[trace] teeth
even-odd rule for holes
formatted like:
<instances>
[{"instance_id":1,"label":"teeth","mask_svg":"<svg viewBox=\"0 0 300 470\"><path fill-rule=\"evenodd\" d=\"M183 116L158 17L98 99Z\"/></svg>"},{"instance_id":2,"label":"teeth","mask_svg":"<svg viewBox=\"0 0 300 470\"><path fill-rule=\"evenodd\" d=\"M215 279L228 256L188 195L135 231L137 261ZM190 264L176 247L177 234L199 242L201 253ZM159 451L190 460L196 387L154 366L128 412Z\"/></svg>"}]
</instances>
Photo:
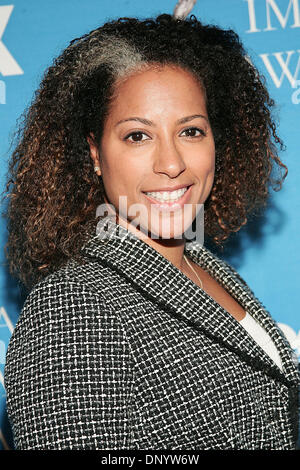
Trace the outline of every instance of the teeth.
<instances>
[{"instance_id":1,"label":"teeth","mask_svg":"<svg viewBox=\"0 0 300 470\"><path fill-rule=\"evenodd\" d=\"M180 199L187 190L187 187L177 190L173 191L155 192L146 192L146 194L159 201L166 202L172 202L177 200Z\"/></svg>"}]
</instances>

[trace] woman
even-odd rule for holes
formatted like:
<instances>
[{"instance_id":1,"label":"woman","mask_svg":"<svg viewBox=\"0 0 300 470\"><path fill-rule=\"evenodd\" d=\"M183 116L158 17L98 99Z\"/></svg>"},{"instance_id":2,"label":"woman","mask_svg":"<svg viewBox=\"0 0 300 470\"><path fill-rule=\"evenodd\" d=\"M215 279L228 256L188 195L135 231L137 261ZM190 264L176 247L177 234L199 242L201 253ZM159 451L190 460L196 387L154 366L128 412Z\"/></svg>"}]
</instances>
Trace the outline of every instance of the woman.
<instances>
[{"instance_id":1,"label":"woman","mask_svg":"<svg viewBox=\"0 0 300 470\"><path fill-rule=\"evenodd\" d=\"M11 268L30 290L8 349L5 376L8 410L17 449L295 449L297 436L299 374L290 348L274 321L237 272L202 245L198 216L204 204L204 236L219 245L247 222L248 215L266 203L273 165L287 169L276 154L276 144L281 144L269 111L273 103L234 32L203 25L193 16L185 21L163 15L143 21L127 18L113 21L72 42L48 70L26 118L24 128L10 165L12 189L9 210L9 256ZM196 225L193 240L187 238L188 230Z\"/></svg>"}]
</instances>

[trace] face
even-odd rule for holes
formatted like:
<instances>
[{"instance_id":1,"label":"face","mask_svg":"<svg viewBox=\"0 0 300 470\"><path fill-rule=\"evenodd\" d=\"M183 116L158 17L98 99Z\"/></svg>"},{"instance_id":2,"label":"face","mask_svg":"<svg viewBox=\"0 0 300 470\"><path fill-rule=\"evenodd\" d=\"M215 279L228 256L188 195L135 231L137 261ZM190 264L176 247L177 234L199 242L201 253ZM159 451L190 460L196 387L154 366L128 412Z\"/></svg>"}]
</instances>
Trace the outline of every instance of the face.
<instances>
[{"instance_id":1,"label":"face","mask_svg":"<svg viewBox=\"0 0 300 470\"><path fill-rule=\"evenodd\" d=\"M204 94L198 81L188 72L176 67L165 66L158 69L153 68L130 76L117 87L116 95L105 123L100 149L89 139L91 154L95 165L101 166L97 174L102 176L107 202L113 205L119 217L118 222L128 228L128 222L148 237L166 239L180 238L186 229L191 225L199 210L200 204L204 204L212 188L214 177L215 155L214 140L207 113Z\"/></svg>"}]
</instances>

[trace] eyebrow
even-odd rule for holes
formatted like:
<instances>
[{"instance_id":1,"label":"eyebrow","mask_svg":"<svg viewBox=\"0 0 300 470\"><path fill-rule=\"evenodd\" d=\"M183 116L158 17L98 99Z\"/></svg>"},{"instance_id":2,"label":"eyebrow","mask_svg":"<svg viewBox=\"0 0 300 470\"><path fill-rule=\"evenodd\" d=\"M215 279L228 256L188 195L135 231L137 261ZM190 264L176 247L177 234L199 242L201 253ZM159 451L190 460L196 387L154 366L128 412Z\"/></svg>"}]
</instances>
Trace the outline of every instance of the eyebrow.
<instances>
[{"instance_id":1,"label":"eyebrow","mask_svg":"<svg viewBox=\"0 0 300 470\"><path fill-rule=\"evenodd\" d=\"M135 117L131 117L124 119L123 119L117 122L116 126L124 122L131 121L136 121L140 122L145 125L151 126L155 126L155 124L151 121L144 118L133 116ZM202 118L206 120L208 123L208 118L205 116L201 114L196 114L188 116L187 116L178 120L175 124L183 124L187 122L191 121L197 118Z\"/></svg>"}]
</instances>

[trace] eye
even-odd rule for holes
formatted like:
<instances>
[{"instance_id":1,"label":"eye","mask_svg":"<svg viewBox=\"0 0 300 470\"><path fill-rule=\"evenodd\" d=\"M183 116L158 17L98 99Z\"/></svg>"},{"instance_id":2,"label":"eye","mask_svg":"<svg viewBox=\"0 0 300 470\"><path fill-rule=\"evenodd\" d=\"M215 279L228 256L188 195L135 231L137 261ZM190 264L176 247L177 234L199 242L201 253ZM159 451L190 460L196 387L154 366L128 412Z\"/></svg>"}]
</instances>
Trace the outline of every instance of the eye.
<instances>
[{"instance_id":1,"label":"eye","mask_svg":"<svg viewBox=\"0 0 300 470\"><path fill-rule=\"evenodd\" d=\"M132 132L125 137L124 140L126 140L132 143L139 143L149 139L149 137L144 133L140 131L135 131L137 132Z\"/></svg>"},{"instance_id":2,"label":"eye","mask_svg":"<svg viewBox=\"0 0 300 470\"><path fill-rule=\"evenodd\" d=\"M204 130L196 127L191 127L182 131L180 135L185 134L185 137L194 138L206 136L206 134Z\"/></svg>"}]
</instances>

